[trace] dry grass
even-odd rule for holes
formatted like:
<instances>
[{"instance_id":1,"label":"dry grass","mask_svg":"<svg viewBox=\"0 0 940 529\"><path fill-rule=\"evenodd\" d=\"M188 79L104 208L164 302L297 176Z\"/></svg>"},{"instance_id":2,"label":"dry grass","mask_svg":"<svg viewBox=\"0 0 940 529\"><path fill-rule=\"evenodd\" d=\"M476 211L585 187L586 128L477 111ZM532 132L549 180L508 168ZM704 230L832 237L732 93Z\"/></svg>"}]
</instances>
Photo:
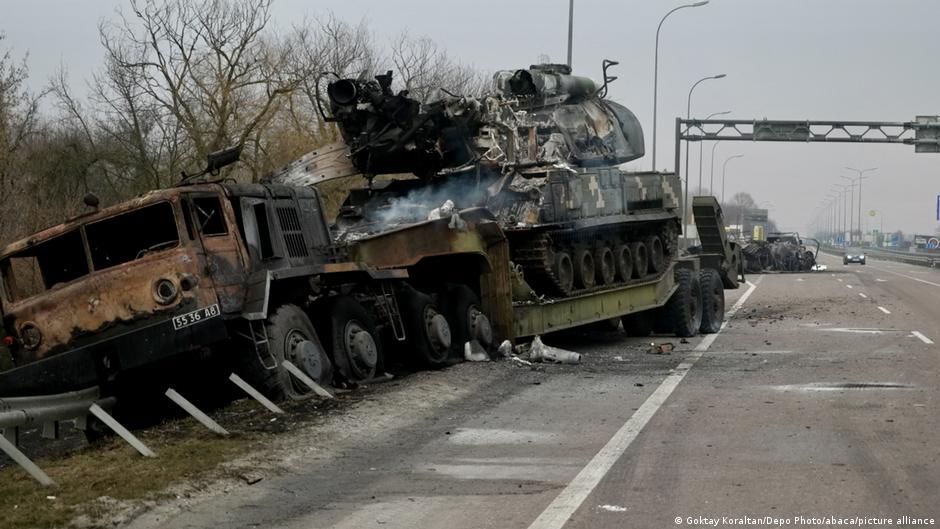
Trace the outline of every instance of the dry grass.
<instances>
[{"instance_id":1,"label":"dry grass","mask_svg":"<svg viewBox=\"0 0 940 529\"><path fill-rule=\"evenodd\" d=\"M223 438L193 429L184 435L171 436L157 427L138 434L141 439L157 453L157 458L144 458L118 438L62 456L52 457L36 462L58 484L54 487L42 487L16 466L0 470L0 525L8 529L63 527L80 514L86 514L93 520L101 517L104 507L91 501L103 496L119 500L159 496L161 492L174 483L207 475L222 463L251 449L257 439L256 434L244 434Z\"/></svg>"}]
</instances>

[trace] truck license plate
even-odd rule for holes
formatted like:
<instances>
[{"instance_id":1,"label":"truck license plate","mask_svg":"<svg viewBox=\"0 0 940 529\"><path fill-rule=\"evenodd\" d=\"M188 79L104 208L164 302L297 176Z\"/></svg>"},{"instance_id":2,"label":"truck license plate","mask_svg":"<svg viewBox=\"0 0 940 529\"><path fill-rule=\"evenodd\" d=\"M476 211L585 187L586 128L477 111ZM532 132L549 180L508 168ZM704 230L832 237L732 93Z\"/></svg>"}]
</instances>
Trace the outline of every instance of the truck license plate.
<instances>
[{"instance_id":1,"label":"truck license plate","mask_svg":"<svg viewBox=\"0 0 940 529\"><path fill-rule=\"evenodd\" d=\"M172 321L173 321L174 330L176 330L196 324L200 322L220 315L220 310L218 304L214 304L209 306L198 309L182 315L174 316Z\"/></svg>"}]
</instances>

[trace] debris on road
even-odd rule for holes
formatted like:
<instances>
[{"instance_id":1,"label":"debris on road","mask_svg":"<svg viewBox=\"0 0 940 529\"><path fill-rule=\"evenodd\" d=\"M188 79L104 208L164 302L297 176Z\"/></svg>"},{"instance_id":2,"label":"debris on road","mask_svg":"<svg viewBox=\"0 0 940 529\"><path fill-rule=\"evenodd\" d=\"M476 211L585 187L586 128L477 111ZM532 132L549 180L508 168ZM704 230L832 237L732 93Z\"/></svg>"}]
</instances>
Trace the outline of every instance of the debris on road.
<instances>
[{"instance_id":1,"label":"debris on road","mask_svg":"<svg viewBox=\"0 0 940 529\"><path fill-rule=\"evenodd\" d=\"M540 337L536 336L530 345L528 354L529 360L537 362L548 362L570 364L577 364L581 362L581 354L566 350L546 345L541 341Z\"/></svg>"},{"instance_id":2,"label":"debris on road","mask_svg":"<svg viewBox=\"0 0 940 529\"><path fill-rule=\"evenodd\" d=\"M469 362L488 362L490 359L485 350L479 342L475 340L465 342L464 347L464 359Z\"/></svg>"},{"instance_id":3,"label":"debris on road","mask_svg":"<svg viewBox=\"0 0 940 529\"><path fill-rule=\"evenodd\" d=\"M512 357L513 349L512 343L508 340L504 340L497 349L497 357L504 358L509 358L511 355Z\"/></svg>"},{"instance_id":4,"label":"debris on road","mask_svg":"<svg viewBox=\"0 0 940 529\"><path fill-rule=\"evenodd\" d=\"M670 342L665 342L658 345L652 342L647 352L649 354L670 354L674 349L674 344Z\"/></svg>"}]
</instances>

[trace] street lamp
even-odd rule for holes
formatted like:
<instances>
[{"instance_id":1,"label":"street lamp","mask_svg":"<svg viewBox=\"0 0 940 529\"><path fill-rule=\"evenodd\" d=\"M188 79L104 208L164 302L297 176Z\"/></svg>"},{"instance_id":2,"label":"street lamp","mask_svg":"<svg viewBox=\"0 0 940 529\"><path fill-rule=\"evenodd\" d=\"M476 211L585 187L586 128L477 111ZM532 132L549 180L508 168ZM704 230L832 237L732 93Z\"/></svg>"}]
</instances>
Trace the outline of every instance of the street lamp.
<instances>
[{"instance_id":1,"label":"street lamp","mask_svg":"<svg viewBox=\"0 0 940 529\"><path fill-rule=\"evenodd\" d=\"M843 244L846 242L844 238L848 228L850 232L851 224L849 220L851 218L850 213L848 210L846 201L848 194L848 190L854 187L854 184L836 184L834 185L842 190L840 192L842 201L841 206L841 234L843 238ZM851 231L849 234L851 239Z\"/></svg>"},{"instance_id":2,"label":"street lamp","mask_svg":"<svg viewBox=\"0 0 940 529\"><path fill-rule=\"evenodd\" d=\"M710 183L709 190L711 193L714 188L713 177L714 179L714 161L715 151L720 142L716 140L713 145L711 153Z\"/></svg>"},{"instance_id":3,"label":"street lamp","mask_svg":"<svg viewBox=\"0 0 940 529\"><path fill-rule=\"evenodd\" d=\"M704 81L715 79L721 79L727 76L723 73L717 75L704 77L695 82L691 87L688 94L687 105L687 120L690 120L691 104L691 98L695 88ZM689 141L687 140L685 145L686 149L685 156L685 195L684 204L688 205L689 187ZM686 226L686 208L684 207L682 216L683 226ZM701 187L701 178L699 184Z\"/></svg>"},{"instance_id":4,"label":"street lamp","mask_svg":"<svg viewBox=\"0 0 940 529\"><path fill-rule=\"evenodd\" d=\"M700 7L708 4L708 0L697 2L676 7L671 10L664 15L659 23L656 33L654 56L654 92L653 115L653 132L652 155L652 170L656 171L656 143L657 121L658 70L658 60L659 38L660 31L663 24L667 17L673 13L681 9L695 7Z\"/></svg>"},{"instance_id":5,"label":"street lamp","mask_svg":"<svg viewBox=\"0 0 940 529\"><path fill-rule=\"evenodd\" d=\"M849 181L850 183L848 187L851 189L851 198L848 213L849 220L848 224L849 230L849 242L851 245L854 241L854 224L853 226L854 218L854 213L855 197L854 190L856 183L856 179L845 176L841 176L839 177Z\"/></svg>"},{"instance_id":6,"label":"street lamp","mask_svg":"<svg viewBox=\"0 0 940 529\"><path fill-rule=\"evenodd\" d=\"M699 150L699 178L698 185L700 192L702 188L703 156L703 146L702 142L699 142L700 149ZM713 113L707 116L704 120L708 120L713 117L717 116L730 114L730 111L723 111L721 112ZM714 148L713 146L712 155L712 175L713 173ZM711 192L711 185L708 192ZM715 145L717 145L718 141L715 141Z\"/></svg>"},{"instance_id":7,"label":"street lamp","mask_svg":"<svg viewBox=\"0 0 940 529\"><path fill-rule=\"evenodd\" d=\"M845 169L853 171L857 173L857 177L859 190L858 197L858 224L860 244L864 242L863 238L861 222L862 210L862 180L869 177L862 176L864 173L876 170L878 168L870 168L861 170L850 167L846 167Z\"/></svg>"},{"instance_id":8,"label":"street lamp","mask_svg":"<svg viewBox=\"0 0 940 529\"><path fill-rule=\"evenodd\" d=\"M744 156L743 154L738 154L730 157L725 160L722 167L722 186L721 201L721 205L725 205L725 177L726 167L728 162L736 158L740 158Z\"/></svg>"}]
</instances>

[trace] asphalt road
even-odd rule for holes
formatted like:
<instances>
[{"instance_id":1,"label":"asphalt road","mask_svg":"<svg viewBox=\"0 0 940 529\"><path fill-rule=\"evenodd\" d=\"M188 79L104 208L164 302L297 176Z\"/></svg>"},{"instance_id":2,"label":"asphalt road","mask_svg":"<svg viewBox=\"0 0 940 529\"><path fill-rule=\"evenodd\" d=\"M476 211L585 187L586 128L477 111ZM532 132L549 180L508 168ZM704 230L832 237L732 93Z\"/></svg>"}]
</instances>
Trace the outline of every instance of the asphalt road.
<instances>
[{"instance_id":1,"label":"asphalt road","mask_svg":"<svg viewBox=\"0 0 940 529\"><path fill-rule=\"evenodd\" d=\"M438 406L414 402L414 420L403 424L364 425L330 457L311 458L300 470L186 504L186 508L141 518L132 527L439 528L657 528L704 525L759 527L752 519L768 517L790 526L844 527L824 517L861 517L868 527L912 525L902 516L940 520L940 389L940 348L932 341L940 341L940 272L907 265L870 260L868 266L843 266L837 258L823 257L829 272L751 276L755 285L728 293L728 308L738 307L719 335L682 344L672 337L626 338L619 334L592 332L545 339L586 355L582 366L550 366L535 372L504 365L464 365L449 371L474 379L477 389ZM649 342L673 342L678 348L670 355L648 354Z\"/></svg>"}]
</instances>

